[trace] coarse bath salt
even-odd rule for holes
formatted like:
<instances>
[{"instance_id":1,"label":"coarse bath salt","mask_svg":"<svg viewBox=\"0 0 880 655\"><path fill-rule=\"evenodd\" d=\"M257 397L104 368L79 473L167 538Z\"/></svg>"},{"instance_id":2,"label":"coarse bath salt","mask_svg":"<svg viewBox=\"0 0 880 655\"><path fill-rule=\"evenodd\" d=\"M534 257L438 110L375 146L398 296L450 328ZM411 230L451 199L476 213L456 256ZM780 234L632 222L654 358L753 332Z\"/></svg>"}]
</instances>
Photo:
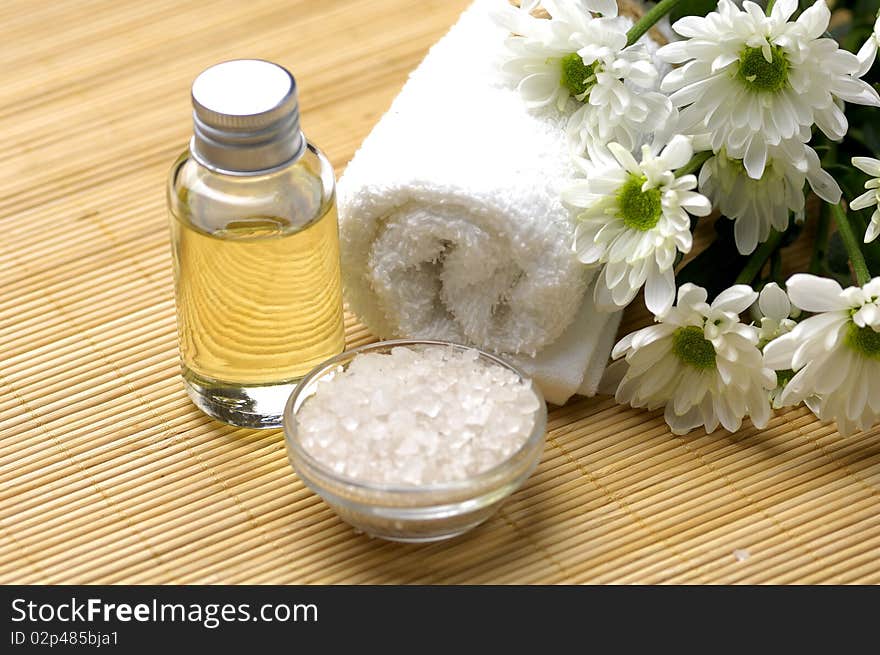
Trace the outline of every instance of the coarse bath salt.
<instances>
[{"instance_id":1,"label":"coarse bath salt","mask_svg":"<svg viewBox=\"0 0 880 655\"><path fill-rule=\"evenodd\" d=\"M346 368L338 367L318 381L313 395L306 400L295 417L303 449L322 465L350 479L371 483L414 486L463 480L493 468L514 454L526 441L533 430L541 401L529 382L523 380L513 371L480 357L477 351L435 345L416 350L399 345L387 353L361 353Z\"/></svg>"}]
</instances>

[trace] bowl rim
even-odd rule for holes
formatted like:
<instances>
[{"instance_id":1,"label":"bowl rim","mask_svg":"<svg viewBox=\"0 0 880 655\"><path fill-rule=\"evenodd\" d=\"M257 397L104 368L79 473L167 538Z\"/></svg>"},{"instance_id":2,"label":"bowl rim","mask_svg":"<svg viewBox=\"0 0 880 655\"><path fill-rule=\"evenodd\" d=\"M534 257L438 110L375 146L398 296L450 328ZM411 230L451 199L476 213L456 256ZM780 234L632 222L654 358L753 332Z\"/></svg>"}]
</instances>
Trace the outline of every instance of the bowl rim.
<instances>
[{"instance_id":1,"label":"bowl rim","mask_svg":"<svg viewBox=\"0 0 880 655\"><path fill-rule=\"evenodd\" d=\"M495 355L477 347L449 341L425 339L394 339L375 342L344 351L314 367L297 385L288 399L283 412L283 430L286 444L296 457L301 458L308 466L335 483L367 491L389 494L419 495L442 492L461 492L488 485L500 477L506 480L505 474L512 462L519 461L523 455L546 439L547 406L543 395L532 379L515 366ZM534 414L535 422L531 432L519 448L508 457L489 469L478 474L464 479L433 483L420 486L370 482L347 477L339 474L316 459L303 448L297 437L294 418L295 414L294 407L301 395L316 379L324 375L331 368L351 360L359 354L381 348L391 348L399 346L437 346L476 351L481 358L485 358L517 374L521 380L530 381L532 390L540 403Z\"/></svg>"}]
</instances>

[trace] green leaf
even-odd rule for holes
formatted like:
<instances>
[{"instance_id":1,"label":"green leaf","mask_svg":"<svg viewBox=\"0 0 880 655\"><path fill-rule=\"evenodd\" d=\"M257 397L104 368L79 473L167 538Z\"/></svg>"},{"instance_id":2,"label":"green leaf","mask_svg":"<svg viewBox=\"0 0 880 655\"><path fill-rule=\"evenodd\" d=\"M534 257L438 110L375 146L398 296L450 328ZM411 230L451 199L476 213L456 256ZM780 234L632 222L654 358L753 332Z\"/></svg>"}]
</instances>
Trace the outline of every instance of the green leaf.
<instances>
[{"instance_id":1,"label":"green leaf","mask_svg":"<svg viewBox=\"0 0 880 655\"><path fill-rule=\"evenodd\" d=\"M683 17L692 15L697 16L704 16L717 8L717 0L685 0L672 9L669 15L670 22L673 23Z\"/></svg>"},{"instance_id":2,"label":"green leaf","mask_svg":"<svg viewBox=\"0 0 880 655\"><path fill-rule=\"evenodd\" d=\"M868 269L873 277L880 276L880 238L868 244L862 243L862 240L873 212L874 208L872 207L866 210L856 211L850 210L849 214L858 239L860 243L860 248L865 258Z\"/></svg>"}]
</instances>

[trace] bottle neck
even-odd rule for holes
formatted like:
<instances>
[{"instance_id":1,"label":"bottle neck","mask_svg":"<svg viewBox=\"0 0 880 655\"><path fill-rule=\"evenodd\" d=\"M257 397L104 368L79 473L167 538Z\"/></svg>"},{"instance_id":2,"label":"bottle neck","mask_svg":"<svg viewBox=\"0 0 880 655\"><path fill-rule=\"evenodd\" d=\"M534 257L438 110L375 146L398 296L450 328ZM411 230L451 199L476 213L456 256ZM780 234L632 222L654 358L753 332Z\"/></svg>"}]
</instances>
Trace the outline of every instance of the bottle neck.
<instances>
[{"instance_id":1,"label":"bottle neck","mask_svg":"<svg viewBox=\"0 0 880 655\"><path fill-rule=\"evenodd\" d=\"M194 111L194 132L190 145L190 151L194 159L210 170L220 173L235 175L262 175L291 165L303 155L306 147L306 140L299 127L298 112L287 116L265 129L257 131L214 127L200 120Z\"/></svg>"}]
</instances>

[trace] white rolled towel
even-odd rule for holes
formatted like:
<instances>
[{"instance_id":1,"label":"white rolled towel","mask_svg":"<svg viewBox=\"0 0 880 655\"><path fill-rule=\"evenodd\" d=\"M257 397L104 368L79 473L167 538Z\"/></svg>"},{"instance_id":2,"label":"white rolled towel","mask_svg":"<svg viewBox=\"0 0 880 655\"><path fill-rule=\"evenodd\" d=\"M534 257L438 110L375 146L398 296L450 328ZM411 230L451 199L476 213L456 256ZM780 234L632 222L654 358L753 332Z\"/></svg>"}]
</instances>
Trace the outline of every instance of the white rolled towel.
<instances>
[{"instance_id":1,"label":"white rolled towel","mask_svg":"<svg viewBox=\"0 0 880 655\"><path fill-rule=\"evenodd\" d=\"M598 313L587 290L593 274L575 259L571 246L573 228L571 213L560 203L560 189L574 174L564 127L566 118L549 109L543 113L528 110L516 90L505 81L497 68L507 31L493 23L489 13L506 0L476 0L447 35L434 46L351 161L338 185L343 269L348 304L379 337L434 338L472 344L508 357L532 375L549 401L562 404L574 393L594 394L611 347L620 314Z\"/></svg>"}]
</instances>

